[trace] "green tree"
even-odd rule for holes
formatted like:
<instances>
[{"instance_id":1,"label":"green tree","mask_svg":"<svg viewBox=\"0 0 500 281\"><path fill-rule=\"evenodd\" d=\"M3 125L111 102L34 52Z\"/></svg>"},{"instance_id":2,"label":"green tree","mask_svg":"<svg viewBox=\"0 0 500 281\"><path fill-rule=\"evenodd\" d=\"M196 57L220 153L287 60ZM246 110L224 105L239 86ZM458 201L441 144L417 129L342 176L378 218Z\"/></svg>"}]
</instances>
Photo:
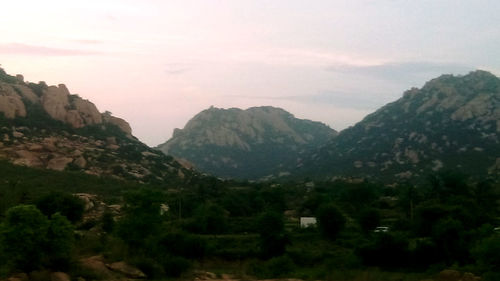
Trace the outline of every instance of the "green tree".
<instances>
[{"instance_id":1,"label":"green tree","mask_svg":"<svg viewBox=\"0 0 500 281\"><path fill-rule=\"evenodd\" d=\"M74 228L70 221L64 216L58 213L56 213L50 217L50 224L47 233L47 244L45 248L46 252L49 253L48 258L48 264L51 268L61 270L67 270L72 262L74 239Z\"/></svg>"},{"instance_id":2,"label":"green tree","mask_svg":"<svg viewBox=\"0 0 500 281\"><path fill-rule=\"evenodd\" d=\"M34 205L19 205L9 209L6 214L6 220L2 226L1 239L1 244L3 252L8 258L9 267L26 271L30 271L39 268L42 264L45 252L44 250L47 243L47 233L49 226L49 221Z\"/></svg>"},{"instance_id":3,"label":"green tree","mask_svg":"<svg viewBox=\"0 0 500 281\"><path fill-rule=\"evenodd\" d=\"M318 208L317 215L318 227L325 237L332 240L336 239L339 233L344 227L346 222L345 218L336 206L332 204L328 204L322 206Z\"/></svg>"},{"instance_id":4,"label":"green tree","mask_svg":"<svg viewBox=\"0 0 500 281\"><path fill-rule=\"evenodd\" d=\"M227 220L227 211L218 205L210 203L199 206L194 213L194 221L195 229L202 233L209 234L217 234L226 233L228 225Z\"/></svg>"},{"instance_id":5,"label":"green tree","mask_svg":"<svg viewBox=\"0 0 500 281\"><path fill-rule=\"evenodd\" d=\"M263 258L270 258L275 256L279 256L285 253L286 246L289 242L285 233L283 217L279 213L273 212L265 212L258 218L257 223L257 231L259 234L259 239L261 254Z\"/></svg>"},{"instance_id":6,"label":"green tree","mask_svg":"<svg viewBox=\"0 0 500 281\"><path fill-rule=\"evenodd\" d=\"M380 225L381 218L380 217L380 213L377 209L371 208L366 208L361 211L358 216L358 221L361 227L364 232L368 232L372 231L376 227Z\"/></svg>"},{"instance_id":7,"label":"green tree","mask_svg":"<svg viewBox=\"0 0 500 281\"><path fill-rule=\"evenodd\" d=\"M81 199L71 194L62 192L51 192L42 197L37 200L36 205L39 210L47 216L51 216L56 213L59 213L64 216L73 223L78 222L82 218L85 204Z\"/></svg>"},{"instance_id":8,"label":"green tree","mask_svg":"<svg viewBox=\"0 0 500 281\"><path fill-rule=\"evenodd\" d=\"M472 250L472 254L476 261L476 262L483 270L496 272L500 272L500 236L491 236L480 241Z\"/></svg>"},{"instance_id":9,"label":"green tree","mask_svg":"<svg viewBox=\"0 0 500 281\"><path fill-rule=\"evenodd\" d=\"M165 201L163 193L147 189L129 191L124 197L125 203L123 209L124 215L118 223L118 236L124 240L133 250L137 250L144 249L146 245L151 239L159 234L162 226L163 218L160 212L160 205Z\"/></svg>"}]
</instances>

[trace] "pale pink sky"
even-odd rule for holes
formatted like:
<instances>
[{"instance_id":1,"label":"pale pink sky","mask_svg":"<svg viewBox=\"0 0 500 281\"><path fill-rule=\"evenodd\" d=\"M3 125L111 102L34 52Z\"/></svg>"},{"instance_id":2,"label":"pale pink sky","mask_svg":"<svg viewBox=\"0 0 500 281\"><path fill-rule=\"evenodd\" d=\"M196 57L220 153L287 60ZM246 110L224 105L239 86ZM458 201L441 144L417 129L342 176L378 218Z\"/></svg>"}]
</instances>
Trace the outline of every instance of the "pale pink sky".
<instances>
[{"instance_id":1,"label":"pale pink sky","mask_svg":"<svg viewBox=\"0 0 500 281\"><path fill-rule=\"evenodd\" d=\"M436 0L409 1L397 0L310 0L182 0L89 0L85 1L35 0L28 1L16 0L2 3L2 15L0 19L0 64L10 74L22 73L26 80L36 82L43 80L50 84L66 83L70 91L94 102L101 111L108 110L130 122L135 136L151 146L167 141L175 127L181 127L198 112L211 106L247 108L251 106L270 105L281 107L299 117L323 122L338 130L352 125L377 108L400 97L405 89L418 86L442 73L464 74L479 67L500 74L500 47L500 5L498 1Z\"/></svg>"}]
</instances>

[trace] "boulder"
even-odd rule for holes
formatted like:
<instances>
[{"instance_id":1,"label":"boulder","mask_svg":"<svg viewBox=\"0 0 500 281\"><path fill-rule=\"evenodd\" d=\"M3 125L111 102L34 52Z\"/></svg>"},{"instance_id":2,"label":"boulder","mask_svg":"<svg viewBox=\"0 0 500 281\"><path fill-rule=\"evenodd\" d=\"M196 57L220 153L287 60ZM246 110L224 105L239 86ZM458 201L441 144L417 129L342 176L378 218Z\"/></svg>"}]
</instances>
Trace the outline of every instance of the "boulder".
<instances>
[{"instance_id":1,"label":"boulder","mask_svg":"<svg viewBox=\"0 0 500 281\"><path fill-rule=\"evenodd\" d=\"M87 164L87 162L83 156L80 156L80 157L74 160L74 164L80 168L84 169Z\"/></svg>"},{"instance_id":2,"label":"boulder","mask_svg":"<svg viewBox=\"0 0 500 281\"><path fill-rule=\"evenodd\" d=\"M34 153L27 150L19 150L15 152L18 158L13 161L13 163L17 165L21 165L31 167L41 167L44 165L43 164L39 157Z\"/></svg>"},{"instance_id":3,"label":"boulder","mask_svg":"<svg viewBox=\"0 0 500 281\"><path fill-rule=\"evenodd\" d=\"M24 104L21 98L14 90L11 86L6 84L0 83L0 112L2 112L6 118L10 118L11 119L19 116L24 118L26 115L26 109Z\"/></svg>"},{"instance_id":4,"label":"boulder","mask_svg":"<svg viewBox=\"0 0 500 281\"><path fill-rule=\"evenodd\" d=\"M85 100L79 97L76 97L72 102L72 104L79 114L83 120L84 121L84 125L88 125L101 124L102 122L102 118L101 114L93 103L87 100Z\"/></svg>"},{"instance_id":5,"label":"boulder","mask_svg":"<svg viewBox=\"0 0 500 281\"><path fill-rule=\"evenodd\" d=\"M438 281L460 281L460 279L461 275L459 271L448 269L441 271L438 276Z\"/></svg>"},{"instance_id":6,"label":"boulder","mask_svg":"<svg viewBox=\"0 0 500 281\"><path fill-rule=\"evenodd\" d=\"M47 167L49 169L60 171L63 171L69 163L73 162L73 160L74 159L62 156L61 157L57 157L52 159L48 162Z\"/></svg>"},{"instance_id":7,"label":"boulder","mask_svg":"<svg viewBox=\"0 0 500 281\"><path fill-rule=\"evenodd\" d=\"M115 125L128 135L130 135L132 134L132 130L128 122L127 122L123 119L116 117L115 117L108 113L104 113L103 115L102 113L103 122Z\"/></svg>"},{"instance_id":8,"label":"boulder","mask_svg":"<svg viewBox=\"0 0 500 281\"><path fill-rule=\"evenodd\" d=\"M93 256L91 257L85 258L80 260L80 263L82 267L86 269L94 272L101 276L106 277L108 277L112 275L112 271L106 267L105 263L104 262L104 258L101 256Z\"/></svg>"},{"instance_id":9,"label":"boulder","mask_svg":"<svg viewBox=\"0 0 500 281\"><path fill-rule=\"evenodd\" d=\"M54 119L64 122L66 122L67 108L69 108L70 103L68 98L69 94L66 87L49 86L43 95L41 99L42 105L46 112Z\"/></svg>"},{"instance_id":10,"label":"boulder","mask_svg":"<svg viewBox=\"0 0 500 281\"><path fill-rule=\"evenodd\" d=\"M106 266L113 271L120 273L130 278L137 279L147 278L146 277L146 275L140 270L122 261L118 262L112 263L111 264L107 264Z\"/></svg>"},{"instance_id":11,"label":"boulder","mask_svg":"<svg viewBox=\"0 0 500 281\"><path fill-rule=\"evenodd\" d=\"M39 103L40 101L39 97L28 87L22 84L17 84L19 85L14 85L15 88L20 95L24 98L28 100L32 103Z\"/></svg>"},{"instance_id":12,"label":"boulder","mask_svg":"<svg viewBox=\"0 0 500 281\"><path fill-rule=\"evenodd\" d=\"M29 276L25 273L18 273L13 275L8 278L7 277L7 281L29 281Z\"/></svg>"},{"instance_id":13,"label":"boulder","mask_svg":"<svg viewBox=\"0 0 500 281\"><path fill-rule=\"evenodd\" d=\"M54 272L50 274L50 281L71 281L71 280L70 276L66 273L62 272Z\"/></svg>"}]
</instances>

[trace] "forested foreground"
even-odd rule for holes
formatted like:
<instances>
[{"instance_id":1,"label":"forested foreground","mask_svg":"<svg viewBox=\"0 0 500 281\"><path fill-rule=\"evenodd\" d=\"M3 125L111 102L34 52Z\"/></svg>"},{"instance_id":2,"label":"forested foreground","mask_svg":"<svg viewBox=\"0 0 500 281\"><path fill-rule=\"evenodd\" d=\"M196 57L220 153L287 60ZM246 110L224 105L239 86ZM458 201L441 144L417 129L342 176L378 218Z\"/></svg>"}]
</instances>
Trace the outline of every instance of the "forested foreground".
<instances>
[{"instance_id":1,"label":"forested foreground","mask_svg":"<svg viewBox=\"0 0 500 281\"><path fill-rule=\"evenodd\" d=\"M0 204L2 219L0 230L1 252L0 261L2 279L20 272L28 273L32 280L50 280L49 272L64 271L73 279L106 280L107 276L82 264L82 260L98 256L109 264L123 261L139 269L150 279L180 278L191 279L200 271L231 274L237 278L298 278L310 280L420 280L433 277L443 269L450 268L480 276L485 280L500 280L500 185L487 180L475 183L469 182L466 176L450 172L443 172L430 177L426 183L418 186L407 184L388 186L366 182L340 181L330 182L260 183L223 182L209 177L199 179L184 187L148 186L66 172L60 173L20 168L1 162ZM102 201L101 210L88 217L89 203L72 194L87 192ZM317 227L300 228L299 217L317 217Z\"/></svg>"}]
</instances>

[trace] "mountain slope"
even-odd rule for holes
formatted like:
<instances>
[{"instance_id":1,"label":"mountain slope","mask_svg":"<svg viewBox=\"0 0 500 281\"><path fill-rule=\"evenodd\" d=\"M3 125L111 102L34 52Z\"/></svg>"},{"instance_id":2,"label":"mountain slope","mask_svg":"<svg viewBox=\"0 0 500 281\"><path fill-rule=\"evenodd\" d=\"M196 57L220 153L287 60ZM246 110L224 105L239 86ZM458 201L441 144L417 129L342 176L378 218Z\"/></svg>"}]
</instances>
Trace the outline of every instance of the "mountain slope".
<instances>
[{"instance_id":1,"label":"mountain slope","mask_svg":"<svg viewBox=\"0 0 500 281\"><path fill-rule=\"evenodd\" d=\"M185 159L195 165L199 170L223 177L247 179L255 179L269 175L275 167L285 164L296 159L301 152L316 146L323 144L337 133L322 123L298 119L291 114L279 108L269 107L255 107L244 110L235 108L221 109L212 107L201 112L191 119L182 130L176 128L172 138L157 147L166 154Z\"/></svg>"},{"instance_id":2,"label":"mountain slope","mask_svg":"<svg viewBox=\"0 0 500 281\"><path fill-rule=\"evenodd\" d=\"M457 169L476 176L484 176L489 174L497 177L500 172L500 147L499 143L500 121L500 79L485 71L476 71L464 76L444 75L428 82L422 89L414 88L404 93L402 98L381 108L354 126L343 131L333 140L299 163L297 172L303 175L354 177L369 177L381 179L416 179L441 169Z\"/></svg>"},{"instance_id":3,"label":"mountain slope","mask_svg":"<svg viewBox=\"0 0 500 281\"><path fill-rule=\"evenodd\" d=\"M113 116L108 112L100 113L93 103L69 92L65 85L47 86L43 81L37 84L24 82L22 76L10 76L0 69L0 158L6 159L15 164L57 170L78 170L89 174L102 175L110 175L120 178L146 182L168 180L181 182L192 172L170 157L150 148L133 137L130 125L124 120Z\"/></svg>"}]
</instances>

